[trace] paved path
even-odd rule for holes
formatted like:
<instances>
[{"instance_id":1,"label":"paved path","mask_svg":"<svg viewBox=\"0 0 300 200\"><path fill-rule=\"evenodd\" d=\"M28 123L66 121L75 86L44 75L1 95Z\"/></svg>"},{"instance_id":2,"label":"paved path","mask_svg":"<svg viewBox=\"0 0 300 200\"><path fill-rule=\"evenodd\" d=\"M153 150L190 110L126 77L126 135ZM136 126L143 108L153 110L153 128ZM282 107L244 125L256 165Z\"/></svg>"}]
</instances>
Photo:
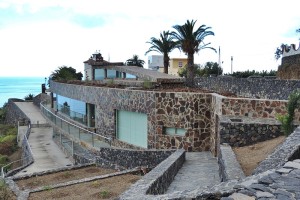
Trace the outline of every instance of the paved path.
<instances>
[{"instance_id":1,"label":"paved path","mask_svg":"<svg viewBox=\"0 0 300 200\"><path fill-rule=\"evenodd\" d=\"M43 124L47 123L46 119L43 116L40 111L40 109L31 102L15 102L15 104L28 116L31 121L32 124L37 124L37 121L39 124Z\"/></svg>"},{"instance_id":2,"label":"paved path","mask_svg":"<svg viewBox=\"0 0 300 200\"><path fill-rule=\"evenodd\" d=\"M172 193L177 191L192 190L206 187L207 186L211 186L220 183L219 173L219 169L216 157L215 159L210 152L186 152L186 160L182 167L176 175L174 180L169 187L166 193Z\"/></svg>"},{"instance_id":3,"label":"paved path","mask_svg":"<svg viewBox=\"0 0 300 200\"><path fill-rule=\"evenodd\" d=\"M17 175L21 175L29 173L38 172L46 170L64 167L68 165L72 165L72 162L69 160L52 139L53 131L52 127L41 127L39 128L32 128L29 138L29 143L31 147L34 159L34 163L17 174ZM39 109L30 102L18 102L17 104L20 109L30 118L31 122L46 122L46 120L41 114Z\"/></svg>"}]
</instances>

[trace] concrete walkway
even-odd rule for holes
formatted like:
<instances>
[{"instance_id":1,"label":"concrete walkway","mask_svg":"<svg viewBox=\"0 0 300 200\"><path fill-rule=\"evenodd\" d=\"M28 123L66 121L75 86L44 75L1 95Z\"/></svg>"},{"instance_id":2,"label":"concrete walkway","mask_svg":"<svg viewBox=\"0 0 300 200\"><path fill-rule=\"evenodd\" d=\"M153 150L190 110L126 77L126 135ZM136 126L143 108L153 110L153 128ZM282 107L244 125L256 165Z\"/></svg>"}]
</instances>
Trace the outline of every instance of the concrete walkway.
<instances>
[{"instance_id":1,"label":"concrete walkway","mask_svg":"<svg viewBox=\"0 0 300 200\"><path fill-rule=\"evenodd\" d=\"M69 160L52 139L53 131L52 127L40 127L38 128L32 128L29 138L29 142L33 155L34 159L34 163L17 174L18 175L22 175L35 172L39 172L43 171L72 165L72 162ZM47 121L41 114L39 109L31 102L16 102L17 106L29 117L32 123L39 121L39 124L43 124Z\"/></svg>"},{"instance_id":2,"label":"concrete walkway","mask_svg":"<svg viewBox=\"0 0 300 200\"><path fill-rule=\"evenodd\" d=\"M203 188L207 186L211 186L220 183L219 171L219 167L217 162L217 158L214 158L210 152L186 152L186 160L181 168L175 177L174 181L170 185L166 193L172 193L178 191L191 190Z\"/></svg>"},{"instance_id":3,"label":"concrete walkway","mask_svg":"<svg viewBox=\"0 0 300 200\"><path fill-rule=\"evenodd\" d=\"M40 112L40 109L31 102L15 102L15 103L27 116L31 121L32 124L38 124L36 123L43 124L47 123L47 121L46 120Z\"/></svg>"}]
</instances>

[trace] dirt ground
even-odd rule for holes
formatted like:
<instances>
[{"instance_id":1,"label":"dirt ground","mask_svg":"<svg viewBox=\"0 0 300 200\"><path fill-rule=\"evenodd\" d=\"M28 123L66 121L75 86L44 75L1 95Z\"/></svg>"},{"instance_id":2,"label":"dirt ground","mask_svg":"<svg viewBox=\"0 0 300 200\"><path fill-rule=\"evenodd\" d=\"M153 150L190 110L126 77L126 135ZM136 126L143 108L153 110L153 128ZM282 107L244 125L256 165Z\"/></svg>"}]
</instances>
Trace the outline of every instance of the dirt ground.
<instances>
[{"instance_id":1,"label":"dirt ground","mask_svg":"<svg viewBox=\"0 0 300 200\"><path fill-rule=\"evenodd\" d=\"M52 199L77 200L81 200L84 199L88 200L99 199L114 199L116 198L127 189L128 189L130 185L136 182L139 178L141 177L137 175L127 174L125 175L112 177L110 178L88 182L60 188L54 189L50 188L42 192L30 193L29 200Z\"/></svg>"},{"instance_id":2,"label":"dirt ground","mask_svg":"<svg viewBox=\"0 0 300 200\"><path fill-rule=\"evenodd\" d=\"M235 152L237 159L239 162L246 176L247 176L251 175L252 171L256 168L258 164L266 158L269 154L273 152L273 151L278 145L284 141L285 138L286 137L282 136L277 138L262 142L256 143L257 144L241 147L234 147L233 150Z\"/></svg>"},{"instance_id":3,"label":"dirt ground","mask_svg":"<svg viewBox=\"0 0 300 200\"><path fill-rule=\"evenodd\" d=\"M74 199L114 199L122 193L134 183L142 177L140 175L128 174L96 180L95 181L82 183L55 189L51 188L50 184L51 185L84 178L97 176L116 172L116 170L102 168L94 166L91 166L73 170L64 171L46 175L33 177L26 179L15 181L21 190L29 189L33 189L39 187L43 187L45 190L41 192L31 193L29 197L30 200L45 199L65 199L63 200Z\"/></svg>"},{"instance_id":4,"label":"dirt ground","mask_svg":"<svg viewBox=\"0 0 300 200\"><path fill-rule=\"evenodd\" d=\"M20 189L24 190L25 189L32 189L37 187L46 186L44 187L54 184L61 183L73 180L81 179L96 176L113 173L117 171L116 170L101 168L94 166L88 166L90 167L86 167L78 169L59 172L51 174L40 176L38 176L27 179L20 180L16 181L16 182Z\"/></svg>"},{"instance_id":5,"label":"dirt ground","mask_svg":"<svg viewBox=\"0 0 300 200\"><path fill-rule=\"evenodd\" d=\"M65 182L72 180L81 179L87 177L91 177L115 172L115 170L101 168L94 166L82 168L81 169L71 170L50 174L42 176L38 176L27 179L16 181L16 182L21 190L37 188L41 186L46 188L43 192L31 193L29 198L30 200L43 199L63 199L67 200L80 199L114 199L116 198L134 183L142 177L138 175L129 174L93 181L55 189L51 189L50 185ZM246 176L251 175L252 172L260 162L266 158L278 145L284 141L285 137L282 136L277 138L262 142L257 143L249 146L233 148L238 160Z\"/></svg>"}]
</instances>

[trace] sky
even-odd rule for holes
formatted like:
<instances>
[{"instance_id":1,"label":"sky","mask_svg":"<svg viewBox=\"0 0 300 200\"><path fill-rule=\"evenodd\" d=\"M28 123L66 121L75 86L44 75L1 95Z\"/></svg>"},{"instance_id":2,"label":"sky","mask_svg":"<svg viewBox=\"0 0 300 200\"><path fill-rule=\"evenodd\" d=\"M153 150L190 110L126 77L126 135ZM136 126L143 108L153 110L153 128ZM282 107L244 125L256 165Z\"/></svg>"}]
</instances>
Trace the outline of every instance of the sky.
<instances>
[{"instance_id":1,"label":"sky","mask_svg":"<svg viewBox=\"0 0 300 200\"><path fill-rule=\"evenodd\" d=\"M149 1L133 0L87 0L83 1L75 0L0 0L0 76L34 76L47 77L56 69L61 66L70 66L82 72L84 67L83 62L89 58L96 51L100 51L104 59L113 62L124 62L135 54L146 62L149 55L159 55L155 52L144 55L151 45L146 42L152 37L158 38L160 33L167 30L174 31L173 25L182 25L188 20L197 20L196 27L203 25L209 26L216 36L207 36L204 41L217 50L220 46L222 66L225 73L231 72L231 56L233 56L232 71L258 70L276 70L281 61L274 60L274 52L281 43L294 44L298 47L300 35L296 33L296 29L300 28L299 0L275 0L271 1L253 0L212 0L208 1L198 0L188 0L184 1L174 0L153 0ZM206 48L195 55L195 63L200 64L211 61L218 62L218 54ZM185 53L175 50L170 54L170 58L186 57Z\"/></svg>"}]
</instances>

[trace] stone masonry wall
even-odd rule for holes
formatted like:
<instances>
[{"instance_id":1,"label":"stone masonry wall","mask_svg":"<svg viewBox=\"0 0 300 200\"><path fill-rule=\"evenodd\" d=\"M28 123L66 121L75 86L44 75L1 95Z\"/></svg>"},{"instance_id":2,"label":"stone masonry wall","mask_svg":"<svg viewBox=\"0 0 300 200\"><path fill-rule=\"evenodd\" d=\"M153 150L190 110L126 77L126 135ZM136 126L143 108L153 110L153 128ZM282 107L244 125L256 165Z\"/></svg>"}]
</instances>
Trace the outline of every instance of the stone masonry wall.
<instances>
[{"instance_id":1,"label":"stone masonry wall","mask_svg":"<svg viewBox=\"0 0 300 200\"><path fill-rule=\"evenodd\" d=\"M287 102L285 101L263 100L256 99L238 98L223 98L222 101L222 115L243 116L257 118L276 118L276 114L285 114L287 113L286 108Z\"/></svg>"},{"instance_id":2,"label":"stone masonry wall","mask_svg":"<svg viewBox=\"0 0 300 200\"><path fill-rule=\"evenodd\" d=\"M287 100L291 92L295 90L300 88L300 80L281 80L277 79L257 78L245 78L223 77L200 77L195 80L197 86L205 89L212 90L216 92L226 92L226 91L234 93L239 96L244 97L264 99L270 99Z\"/></svg>"},{"instance_id":3,"label":"stone masonry wall","mask_svg":"<svg viewBox=\"0 0 300 200\"><path fill-rule=\"evenodd\" d=\"M283 133L281 130L281 125L279 124L263 124L253 123L249 124L241 123L227 123L221 122L220 125L220 143L226 143L232 146L238 147L243 146L254 144L263 141L283 135Z\"/></svg>"},{"instance_id":4,"label":"stone masonry wall","mask_svg":"<svg viewBox=\"0 0 300 200\"><path fill-rule=\"evenodd\" d=\"M14 102L22 102L25 100L17 99L9 99L7 105L7 112L5 122L6 124L15 125L15 127L18 123L18 121L20 121L26 124L28 124L28 123L30 120L23 112Z\"/></svg>"},{"instance_id":5,"label":"stone masonry wall","mask_svg":"<svg viewBox=\"0 0 300 200\"><path fill-rule=\"evenodd\" d=\"M95 117L96 119L96 132L115 138L116 110L122 110L147 114L148 122L147 121L148 137L148 148L165 149L170 149L183 148L189 151L202 151L210 149L210 142L211 95L207 94L187 93L183 92L177 93L167 92L149 91L109 88L67 84L51 82L51 91L57 94L96 105ZM175 128L182 128L186 130L185 136L170 136L165 134L164 130L166 127ZM121 142L118 144L126 144Z\"/></svg>"},{"instance_id":6,"label":"stone masonry wall","mask_svg":"<svg viewBox=\"0 0 300 200\"><path fill-rule=\"evenodd\" d=\"M102 163L112 163L115 165L120 166L126 169L130 169L141 166L149 168L153 168L155 167L161 162L171 155L174 151L166 150L156 151L158 150L134 150L124 149L104 148L100 148L98 151L94 152L96 157L96 164L102 165Z\"/></svg>"},{"instance_id":7,"label":"stone masonry wall","mask_svg":"<svg viewBox=\"0 0 300 200\"><path fill-rule=\"evenodd\" d=\"M40 107L40 103L44 101L50 102L51 98L50 100L50 96L44 93L40 93L40 94L34 97L33 100L33 104L36 106Z\"/></svg>"},{"instance_id":8,"label":"stone masonry wall","mask_svg":"<svg viewBox=\"0 0 300 200\"><path fill-rule=\"evenodd\" d=\"M152 121L157 124L156 126L156 137L158 137L158 142L156 147L162 149L170 149L183 148L189 151L206 151L210 149L210 139L211 105L211 95L204 94L190 93L170 93L156 92L156 118ZM169 127L184 128L186 132L185 136L168 135L164 133L164 127Z\"/></svg>"}]
</instances>

